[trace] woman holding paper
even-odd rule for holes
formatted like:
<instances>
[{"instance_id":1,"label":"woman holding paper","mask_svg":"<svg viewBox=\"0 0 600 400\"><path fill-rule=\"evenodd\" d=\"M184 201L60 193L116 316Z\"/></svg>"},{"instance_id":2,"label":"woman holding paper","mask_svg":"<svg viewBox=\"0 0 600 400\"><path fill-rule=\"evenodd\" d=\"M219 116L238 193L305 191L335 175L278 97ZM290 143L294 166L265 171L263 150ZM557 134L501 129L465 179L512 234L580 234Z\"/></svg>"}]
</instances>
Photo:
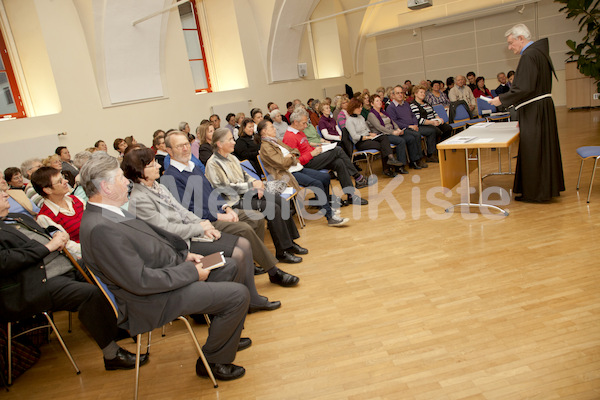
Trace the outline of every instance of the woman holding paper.
<instances>
[{"instance_id":1,"label":"woman holding paper","mask_svg":"<svg viewBox=\"0 0 600 400\"><path fill-rule=\"evenodd\" d=\"M331 204L331 195L329 191L330 183L330 177L328 173L306 168L298 161L299 151L286 145L276 137L277 133L275 128L271 122L264 120L258 124L258 131L262 143L260 147L259 155L267 173L277 179L284 180L298 191L301 189L300 185L311 189L316 195L321 208L324 212L328 222L328 226L338 227L347 223L350 220L346 218L340 218L332 209ZM346 201L344 205L349 205ZM321 198L325 195L325 199Z\"/></svg>"},{"instance_id":2,"label":"woman holding paper","mask_svg":"<svg viewBox=\"0 0 600 400\"><path fill-rule=\"evenodd\" d=\"M225 257L231 257L236 263L238 268L243 270L244 279L243 283L248 288L251 298L249 311L272 310L279 308L281 304L279 301L271 302L265 297L258 294L255 286L253 256L250 243L247 239L216 230L209 221L203 220L185 208L174 198L169 190L158 182L160 166L155 161L153 151L147 148L139 148L131 151L126 154L121 166L126 177L134 182L129 203L129 211L137 217L158 227L178 235L187 241L191 252L206 255L222 251Z\"/></svg>"},{"instance_id":3,"label":"woman holding paper","mask_svg":"<svg viewBox=\"0 0 600 400\"><path fill-rule=\"evenodd\" d=\"M390 177L394 177L398 175L390 166L402 167L405 164L397 160L390 146L390 143L387 135L379 135L370 131L364 118L360 114L362 110L362 101L353 98L348 105L348 109L351 113L346 122L346 127L355 146L358 151L373 149L381 152L382 165L384 174Z\"/></svg>"},{"instance_id":4,"label":"woman holding paper","mask_svg":"<svg viewBox=\"0 0 600 400\"><path fill-rule=\"evenodd\" d=\"M308 254L308 250L293 241L300 237L297 228L290 215L288 202L283 203L280 195L272 195L265 196L265 187L262 181L251 177L242 169L239 159L233 154L236 143L231 132L227 129L218 128L214 133L212 143L214 154L208 161L206 165L206 177L215 189L219 189L221 194L227 201L228 205L233 208L257 210L265 214L268 226L276 251L276 257L282 261L290 263L298 263L303 260L296 255Z\"/></svg>"}]
</instances>

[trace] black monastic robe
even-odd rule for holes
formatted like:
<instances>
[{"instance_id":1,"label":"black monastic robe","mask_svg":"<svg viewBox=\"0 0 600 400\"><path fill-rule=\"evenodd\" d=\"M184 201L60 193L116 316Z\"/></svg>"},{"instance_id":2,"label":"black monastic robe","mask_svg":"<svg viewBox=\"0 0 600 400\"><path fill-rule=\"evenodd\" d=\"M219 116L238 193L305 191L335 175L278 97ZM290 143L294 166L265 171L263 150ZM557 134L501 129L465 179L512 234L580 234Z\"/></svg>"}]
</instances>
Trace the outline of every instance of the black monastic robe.
<instances>
[{"instance_id":1,"label":"black monastic robe","mask_svg":"<svg viewBox=\"0 0 600 400\"><path fill-rule=\"evenodd\" d=\"M551 97L547 97L522 106L517 110L520 130L520 142L515 175L514 192L522 194L524 200L540 202L549 200L565 190L560 148L554 103ZM548 38L544 38L531 44L522 54L515 74L515 78L509 92L499 95L502 105L507 107L512 104L516 106L541 95L552 93L552 74L554 70L549 54Z\"/></svg>"}]
</instances>

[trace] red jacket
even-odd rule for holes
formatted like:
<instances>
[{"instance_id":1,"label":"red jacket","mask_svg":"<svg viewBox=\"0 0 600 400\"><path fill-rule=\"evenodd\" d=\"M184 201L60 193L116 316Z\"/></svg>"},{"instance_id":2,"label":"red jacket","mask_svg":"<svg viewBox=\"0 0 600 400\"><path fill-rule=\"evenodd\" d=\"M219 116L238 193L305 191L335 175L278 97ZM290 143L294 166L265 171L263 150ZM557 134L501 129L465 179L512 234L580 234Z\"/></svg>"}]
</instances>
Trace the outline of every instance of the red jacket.
<instances>
[{"instance_id":1,"label":"red jacket","mask_svg":"<svg viewBox=\"0 0 600 400\"><path fill-rule=\"evenodd\" d=\"M285 134L282 142L290 147L298 149L300 152L299 162L304 165L310 161L313 157L311 153L314 149L314 147L310 145L304 133L300 131L297 134L290 130L287 130Z\"/></svg>"}]
</instances>

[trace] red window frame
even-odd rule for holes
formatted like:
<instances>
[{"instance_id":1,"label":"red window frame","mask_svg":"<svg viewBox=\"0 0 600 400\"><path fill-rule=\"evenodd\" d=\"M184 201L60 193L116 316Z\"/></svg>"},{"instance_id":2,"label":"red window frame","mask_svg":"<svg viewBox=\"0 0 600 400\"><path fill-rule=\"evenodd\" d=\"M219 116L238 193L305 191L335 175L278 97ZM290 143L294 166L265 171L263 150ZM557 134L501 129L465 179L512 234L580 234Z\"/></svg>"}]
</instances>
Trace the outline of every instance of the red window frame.
<instances>
[{"instance_id":1,"label":"red window frame","mask_svg":"<svg viewBox=\"0 0 600 400\"><path fill-rule=\"evenodd\" d=\"M5 72L7 76L8 82L12 93L13 99L17 109L15 113L0 114L0 118L6 117L23 118L27 116L24 108L22 99L13 70L3 36L1 31L0 33L0 54L5 70L0 69L0 72Z\"/></svg>"},{"instance_id":2,"label":"red window frame","mask_svg":"<svg viewBox=\"0 0 600 400\"><path fill-rule=\"evenodd\" d=\"M199 44L202 56L202 59L189 59L188 58L189 62L196 61L202 61L203 63L206 79L207 84L207 88L197 88L194 90L198 93L199 92L212 92L212 86L208 68L206 60L206 56L200 26L196 4L195 0L189 0L194 17L195 23L196 28L183 28L184 31L196 31L198 36Z\"/></svg>"}]
</instances>

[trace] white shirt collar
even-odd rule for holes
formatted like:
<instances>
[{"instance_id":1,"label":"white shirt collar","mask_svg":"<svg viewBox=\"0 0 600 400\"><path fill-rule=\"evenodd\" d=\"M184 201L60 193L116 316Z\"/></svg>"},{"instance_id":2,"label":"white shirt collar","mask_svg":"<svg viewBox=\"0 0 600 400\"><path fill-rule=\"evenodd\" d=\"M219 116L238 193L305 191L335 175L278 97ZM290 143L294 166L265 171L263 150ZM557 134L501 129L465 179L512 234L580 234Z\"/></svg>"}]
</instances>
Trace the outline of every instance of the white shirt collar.
<instances>
[{"instance_id":1,"label":"white shirt collar","mask_svg":"<svg viewBox=\"0 0 600 400\"><path fill-rule=\"evenodd\" d=\"M105 209L120 215L120 216L125 217L125 216L121 208L111 205L101 203L97 203L89 201L88 203Z\"/></svg>"},{"instance_id":2,"label":"white shirt collar","mask_svg":"<svg viewBox=\"0 0 600 400\"><path fill-rule=\"evenodd\" d=\"M158 155L162 155L166 156L169 154L165 151L159 150L157 150L156 154Z\"/></svg>"},{"instance_id":3,"label":"white shirt collar","mask_svg":"<svg viewBox=\"0 0 600 400\"><path fill-rule=\"evenodd\" d=\"M65 196L65 200L67 203L67 207L66 209L61 207L55 203L46 198L44 201L44 203L52 212L55 216L61 213L68 216L73 216L75 213L73 205L73 200L70 196L66 195Z\"/></svg>"},{"instance_id":4,"label":"white shirt collar","mask_svg":"<svg viewBox=\"0 0 600 400\"><path fill-rule=\"evenodd\" d=\"M187 165L177 161L171 158L170 165L172 165L176 168L181 172L185 171L190 172L192 172L195 166L195 165L192 161L188 161Z\"/></svg>"},{"instance_id":5,"label":"white shirt collar","mask_svg":"<svg viewBox=\"0 0 600 400\"><path fill-rule=\"evenodd\" d=\"M294 133L295 134L299 133L300 131L294 128L290 125L288 126L288 130Z\"/></svg>"}]
</instances>

